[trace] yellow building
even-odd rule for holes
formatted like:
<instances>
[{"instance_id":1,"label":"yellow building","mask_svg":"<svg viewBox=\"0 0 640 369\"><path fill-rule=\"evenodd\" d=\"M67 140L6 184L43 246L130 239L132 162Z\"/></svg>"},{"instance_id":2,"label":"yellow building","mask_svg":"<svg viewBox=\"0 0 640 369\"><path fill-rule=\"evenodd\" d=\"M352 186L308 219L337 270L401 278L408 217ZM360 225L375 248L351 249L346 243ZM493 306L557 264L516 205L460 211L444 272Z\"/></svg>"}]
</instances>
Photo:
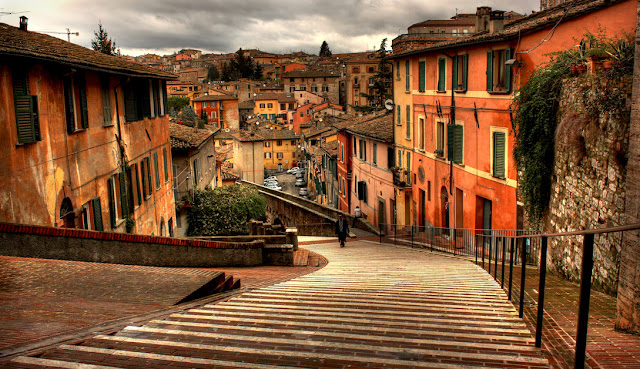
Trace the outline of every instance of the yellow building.
<instances>
[{"instance_id":1,"label":"yellow building","mask_svg":"<svg viewBox=\"0 0 640 369\"><path fill-rule=\"evenodd\" d=\"M412 86L411 63L415 61L408 58L397 60L393 65L394 101L395 105L394 116L395 158L395 166L399 168L399 177L394 179L394 185L396 204L396 218L393 223L404 225L408 225L413 224L411 214L414 214L415 205L412 203L411 174L411 168L414 150L412 126L413 108L412 89L417 91L417 86Z\"/></svg>"},{"instance_id":2,"label":"yellow building","mask_svg":"<svg viewBox=\"0 0 640 369\"><path fill-rule=\"evenodd\" d=\"M283 93L261 93L256 95L254 99L255 103L254 109L253 111L254 115L258 114L264 119L286 121L287 119L287 112L295 110L296 104L296 100L292 95Z\"/></svg>"},{"instance_id":3,"label":"yellow building","mask_svg":"<svg viewBox=\"0 0 640 369\"><path fill-rule=\"evenodd\" d=\"M298 147L300 143L300 136L296 135L294 131L282 129L284 130L260 130L256 132L264 139L263 146L264 166L265 170L280 171L289 169L297 165L298 160L301 160L299 153Z\"/></svg>"}]
</instances>

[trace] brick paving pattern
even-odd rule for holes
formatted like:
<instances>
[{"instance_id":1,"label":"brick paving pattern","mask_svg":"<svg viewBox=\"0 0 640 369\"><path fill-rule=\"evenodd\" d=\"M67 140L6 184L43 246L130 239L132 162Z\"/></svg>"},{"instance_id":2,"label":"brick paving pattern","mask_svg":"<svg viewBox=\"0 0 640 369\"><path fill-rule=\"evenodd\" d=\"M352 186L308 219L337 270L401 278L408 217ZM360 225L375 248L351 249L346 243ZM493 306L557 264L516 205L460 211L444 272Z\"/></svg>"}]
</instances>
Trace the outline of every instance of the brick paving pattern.
<instances>
[{"instance_id":1,"label":"brick paving pattern","mask_svg":"<svg viewBox=\"0 0 640 369\"><path fill-rule=\"evenodd\" d=\"M313 254L314 266L296 268L264 266L247 268L165 268L41 259L0 256L0 348L0 358L14 349L52 337L75 332L104 323L137 316L170 308L177 302L222 272L241 280L242 286L250 288L275 283L317 270L318 266L326 264L325 259Z\"/></svg>"},{"instance_id":2,"label":"brick paving pattern","mask_svg":"<svg viewBox=\"0 0 640 369\"><path fill-rule=\"evenodd\" d=\"M534 368L548 367L548 362L534 346L531 334L496 282L479 267L465 260L408 249L356 241L348 243L346 248L339 248L335 242L304 246L328 259L329 264L316 272L275 284L264 284L222 301L207 303L138 325L129 326L112 334L100 334L88 339L62 345L37 355L17 357L4 367L30 368L51 366L72 367L81 363L105 367L276 368L459 368L463 367ZM323 258L311 255L310 267Z\"/></svg>"}]
</instances>

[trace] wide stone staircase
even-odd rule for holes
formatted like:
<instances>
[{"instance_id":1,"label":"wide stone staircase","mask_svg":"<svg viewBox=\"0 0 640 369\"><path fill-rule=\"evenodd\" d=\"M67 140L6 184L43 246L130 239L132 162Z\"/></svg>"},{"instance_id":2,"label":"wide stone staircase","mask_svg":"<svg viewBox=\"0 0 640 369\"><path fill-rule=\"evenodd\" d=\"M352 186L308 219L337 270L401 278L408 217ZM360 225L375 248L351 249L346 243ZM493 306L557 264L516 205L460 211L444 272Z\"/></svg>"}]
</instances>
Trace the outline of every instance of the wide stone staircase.
<instances>
[{"instance_id":1,"label":"wide stone staircase","mask_svg":"<svg viewBox=\"0 0 640 369\"><path fill-rule=\"evenodd\" d=\"M317 272L275 285L251 290L222 302L204 305L138 326L130 326L111 335L101 335L72 344L62 345L38 355L19 357L10 362L11 367L36 368L40 367L81 368L83 363L88 368L132 367L145 368L183 367L196 368L464 368L472 367L511 368L533 368L548 367L548 362L534 346L531 334L494 280L482 269L464 260L413 250L380 245L365 241L354 241L341 248L335 244L303 246L326 257L330 264Z\"/></svg>"}]
</instances>

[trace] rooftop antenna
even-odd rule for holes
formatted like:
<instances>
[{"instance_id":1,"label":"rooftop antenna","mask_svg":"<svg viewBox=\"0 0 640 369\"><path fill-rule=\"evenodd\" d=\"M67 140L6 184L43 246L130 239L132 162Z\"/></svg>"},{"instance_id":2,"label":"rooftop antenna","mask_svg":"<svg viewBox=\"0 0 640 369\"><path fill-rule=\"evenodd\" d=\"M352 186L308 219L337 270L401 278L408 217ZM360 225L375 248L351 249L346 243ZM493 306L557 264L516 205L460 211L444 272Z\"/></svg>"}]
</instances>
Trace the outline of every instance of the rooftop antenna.
<instances>
[{"instance_id":1,"label":"rooftop antenna","mask_svg":"<svg viewBox=\"0 0 640 369\"><path fill-rule=\"evenodd\" d=\"M79 36L79 32L73 32L68 28L66 28L66 32L47 31L41 31L41 33L50 34L67 34L68 38L68 42L70 42L70 35Z\"/></svg>"}]
</instances>

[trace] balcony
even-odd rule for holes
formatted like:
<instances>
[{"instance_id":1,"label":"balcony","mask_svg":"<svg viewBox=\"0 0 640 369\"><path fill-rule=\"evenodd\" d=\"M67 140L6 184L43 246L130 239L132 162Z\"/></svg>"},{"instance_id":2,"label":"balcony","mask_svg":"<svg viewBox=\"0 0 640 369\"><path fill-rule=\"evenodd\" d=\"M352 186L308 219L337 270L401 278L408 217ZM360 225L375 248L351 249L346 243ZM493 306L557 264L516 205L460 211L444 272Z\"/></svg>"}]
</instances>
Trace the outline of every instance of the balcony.
<instances>
[{"instance_id":1,"label":"balcony","mask_svg":"<svg viewBox=\"0 0 640 369\"><path fill-rule=\"evenodd\" d=\"M360 86L360 84L358 83L354 83L353 86L353 88L359 88Z\"/></svg>"},{"instance_id":2,"label":"balcony","mask_svg":"<svg viewBox=\"0 0 640 369\"><path fill-rule=\"evenodd\" d=\"M404 170L401 170L397 171L393 171L393 180L394 186L402 190L411 190L411 179L410 174L408 171Z\"/></svg>"}]
</instances>

